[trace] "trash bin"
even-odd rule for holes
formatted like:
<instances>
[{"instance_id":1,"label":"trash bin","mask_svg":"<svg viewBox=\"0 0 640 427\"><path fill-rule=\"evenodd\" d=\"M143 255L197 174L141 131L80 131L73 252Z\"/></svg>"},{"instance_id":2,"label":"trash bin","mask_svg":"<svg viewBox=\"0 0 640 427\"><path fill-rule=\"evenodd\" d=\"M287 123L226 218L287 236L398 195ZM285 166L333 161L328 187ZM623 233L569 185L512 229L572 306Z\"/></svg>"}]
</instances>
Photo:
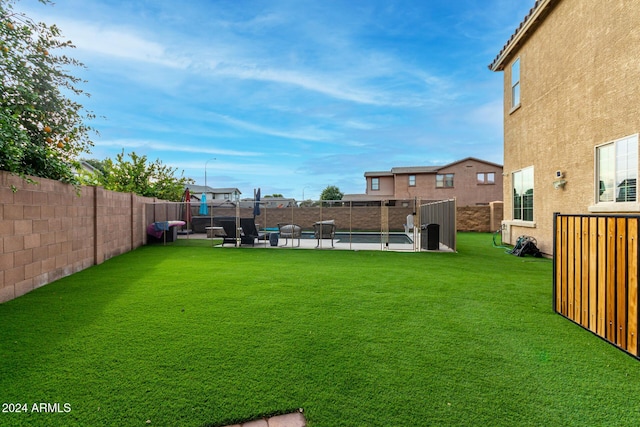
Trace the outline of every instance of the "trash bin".
<instances>
[{"instance_id":1,"label":"trash bin","mask_svg":"<svg viewBox=\"0 0 640 427\"><path fill-rule=\"evenodd\" d=\"M269 240L270 246L278 246L279 235L278 232L272 232L270 233L269 234Z\"/></svg>"},{"instance_id":2,"label":"trash bin","mask_svg":"<svg viewBox=\"0 0 640 427\"><path fill-rule=\"evenodd\" d=\"M439 224L425 224L421 226L421 248L427 250L439 250Z\"/></svg>"}]
</instances>

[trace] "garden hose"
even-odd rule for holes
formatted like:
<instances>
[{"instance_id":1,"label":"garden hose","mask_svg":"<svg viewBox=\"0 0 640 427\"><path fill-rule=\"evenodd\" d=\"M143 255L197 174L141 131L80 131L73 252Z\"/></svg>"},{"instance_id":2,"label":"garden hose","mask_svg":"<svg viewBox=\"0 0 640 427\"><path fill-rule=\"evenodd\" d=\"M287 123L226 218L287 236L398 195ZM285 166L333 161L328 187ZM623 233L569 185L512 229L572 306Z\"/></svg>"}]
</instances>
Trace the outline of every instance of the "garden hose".
<instances>
[{"instance_id":1,"label":"garden hose","mask_svg":"<svg viewBox=\"0 0 640 427\"><path fill-rule=\"evenodd\" d=\"M503 230L499 229L493 233L493 247L498 248L502 248L507 249L511 247L502 244L502 240L501 239L501 243L499 246L496 242L496 237L499 233L501 236L502 231Z\"/></svg>"}]
</instances>

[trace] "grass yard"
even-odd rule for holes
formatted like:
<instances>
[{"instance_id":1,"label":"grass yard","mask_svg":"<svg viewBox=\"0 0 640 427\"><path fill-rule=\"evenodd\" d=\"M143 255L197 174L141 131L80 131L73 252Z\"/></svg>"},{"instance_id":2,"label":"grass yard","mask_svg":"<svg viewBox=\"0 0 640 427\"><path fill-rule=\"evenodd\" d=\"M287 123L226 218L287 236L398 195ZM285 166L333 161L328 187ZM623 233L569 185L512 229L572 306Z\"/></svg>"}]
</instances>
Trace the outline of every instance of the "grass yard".
<instances>
[{"instance_id":1,"label":"grass yard","mask_svg":"<svg viewBox=\"0 0 640 427\"><path fill-rule=\"evenodd\" d=\"M552 312L551 294L551 260L514 257L491 245L491 234L460 233L457 254L201 247L147 246L121 256L0 305L0 401L7 410L25 404L28 413L0 413L0 426L218 426L304 408L309 426L604 426L636 426L640 419L640 362ZM47 403L59 413L33 412L33 404Z\"/></svg>"}]
</instances>

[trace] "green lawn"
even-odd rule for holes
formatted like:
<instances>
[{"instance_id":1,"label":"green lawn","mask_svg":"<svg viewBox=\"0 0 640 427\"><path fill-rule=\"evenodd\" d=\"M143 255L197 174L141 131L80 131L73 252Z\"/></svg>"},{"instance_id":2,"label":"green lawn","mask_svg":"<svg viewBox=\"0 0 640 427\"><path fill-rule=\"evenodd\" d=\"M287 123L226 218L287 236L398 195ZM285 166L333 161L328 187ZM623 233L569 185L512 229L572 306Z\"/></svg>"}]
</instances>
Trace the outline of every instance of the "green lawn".
<instances>
[{"instance_id":1,"label":"green lawn","mask_svg":"<svg viewBox=\"0 0 640 427\"><path fill-rule=\"evenodd\" d=\"M636 426L640 418L640 362L551 311L551 260L513 257L491 246L491 234L461 233L458 239L458 254L202 247L152 246L141 248L0 305L0 401L4 404L27 404L28 413L0 413L0 425L97 426L217 426L303 408L310 426L528 426ZM60 413L33 413L33 404L60 403Z\"/></svg>"}]
</instances>

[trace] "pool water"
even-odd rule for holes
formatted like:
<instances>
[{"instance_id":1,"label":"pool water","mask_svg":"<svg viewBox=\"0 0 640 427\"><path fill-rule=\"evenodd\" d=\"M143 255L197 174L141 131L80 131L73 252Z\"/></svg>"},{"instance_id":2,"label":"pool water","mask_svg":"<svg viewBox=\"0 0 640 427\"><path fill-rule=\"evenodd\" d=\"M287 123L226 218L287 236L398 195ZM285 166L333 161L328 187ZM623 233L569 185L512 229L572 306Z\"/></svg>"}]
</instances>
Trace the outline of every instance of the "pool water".
<instances>
[{"instance_id":1,"label":"pool water","mask_svg":"<svg viewBox=\"0 0 640 427\"><path fill-rule=\"evenodd\" d=\"M368 243L381 244L381 233L369 232L356 232L352 233L340 232L336 232L334 240L343 243ZM391 244L412 244L413 242L410 237L403 233L388 233L388 242ZM302 239L314 239L314 232L302 232Z\"/></svg>"}]
</instances>

